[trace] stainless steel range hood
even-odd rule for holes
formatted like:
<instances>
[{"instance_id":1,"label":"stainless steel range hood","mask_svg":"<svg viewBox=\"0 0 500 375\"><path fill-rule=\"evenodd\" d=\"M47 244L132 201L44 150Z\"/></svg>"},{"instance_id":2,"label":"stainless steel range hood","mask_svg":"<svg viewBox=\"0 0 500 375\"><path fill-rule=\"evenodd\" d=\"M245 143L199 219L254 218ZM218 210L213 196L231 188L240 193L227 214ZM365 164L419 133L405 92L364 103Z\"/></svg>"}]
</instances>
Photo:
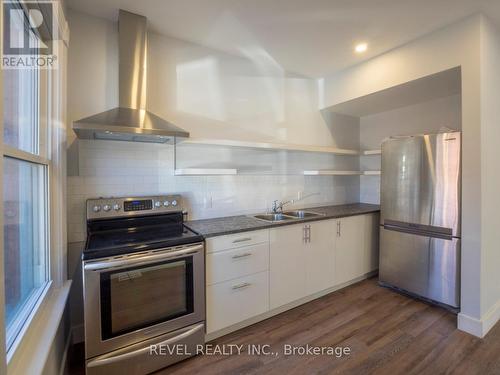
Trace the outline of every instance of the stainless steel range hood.
<instances>
[{"instance_id":1,"label":"stainless steel range hood","mask_svg":"<svg viewBox=\"0 0 500 375\"><path fill-rule=\"evenodd\" d=\"M122 10L119 10L119 107L78 120L73 123L73 129L80 139L98 139L128 141L156 143L174 143L177 137L189 137L189 133L154 114L146 110L147 54L147 21L145 17Z\"/></svg>"}]
</instances>

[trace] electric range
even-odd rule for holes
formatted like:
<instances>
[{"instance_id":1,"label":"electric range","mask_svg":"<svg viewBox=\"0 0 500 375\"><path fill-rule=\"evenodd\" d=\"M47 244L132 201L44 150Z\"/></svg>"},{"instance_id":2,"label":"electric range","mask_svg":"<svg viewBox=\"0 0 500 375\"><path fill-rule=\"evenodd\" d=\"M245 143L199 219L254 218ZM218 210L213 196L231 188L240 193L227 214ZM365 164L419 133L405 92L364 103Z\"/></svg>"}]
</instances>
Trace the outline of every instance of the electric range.
<instances>
[{"instance_id":1,"label":"electric range","mask_svg":"<svg viewBox=\"0 0 500 375\"><path fill-rule=\"evenodd\" d=\"M182 197L178 195L164 195L160 196L91 199L87 201L87 238L82 257L83 262L86 367L88 375L124 373L141 375L155 371L185 358L195 351L196 346L204 343L205 325L205 266L203 237L184 226L183 221ZM151 347L182 345L192 349L178 355L158 355Z\"/></svg>"}]
</instances>

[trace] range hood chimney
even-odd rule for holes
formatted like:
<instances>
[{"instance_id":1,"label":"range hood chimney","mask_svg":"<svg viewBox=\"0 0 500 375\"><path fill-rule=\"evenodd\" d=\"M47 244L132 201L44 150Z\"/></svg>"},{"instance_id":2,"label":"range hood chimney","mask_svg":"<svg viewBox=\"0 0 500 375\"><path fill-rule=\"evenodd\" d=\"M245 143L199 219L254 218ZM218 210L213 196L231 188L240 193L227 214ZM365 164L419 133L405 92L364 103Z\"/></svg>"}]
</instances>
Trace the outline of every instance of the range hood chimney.
<instances>
[{"instance_id":1,"label":"range hood chimney","mask_svg":"<svg viewBox=\"0 0 500 375\"><path fill-rule=\"evenodd\" d=\"M158 143L175 143L177 137L189 137L189 133L154 114L146 110L147 56L147 18L120 9L119 14L119 107L78 120L73 123L73 129L80 139L95 139Z\"/></svg>"}]
</instances>

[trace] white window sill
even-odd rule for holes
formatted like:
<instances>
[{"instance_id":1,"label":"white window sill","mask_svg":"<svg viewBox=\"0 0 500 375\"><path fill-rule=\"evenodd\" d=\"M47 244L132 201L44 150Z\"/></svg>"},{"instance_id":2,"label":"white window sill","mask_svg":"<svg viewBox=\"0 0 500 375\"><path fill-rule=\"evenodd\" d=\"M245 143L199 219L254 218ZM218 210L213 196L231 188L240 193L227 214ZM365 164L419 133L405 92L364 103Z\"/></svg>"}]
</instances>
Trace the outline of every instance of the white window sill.
<instances>
[{"instance_id":1,"label":"white window sill","mask_svg":"<svg viewBox=\"0 0 500 375\"><path fill-rule=\"evenodd\" d=\"M71 280L67 280L60 288L51 287L44 299L37 312L33 318L13 354L8 356L7 374L40 374L43 369L62 318L67 302L71 284Z\"/></svg>"}]
</instances>

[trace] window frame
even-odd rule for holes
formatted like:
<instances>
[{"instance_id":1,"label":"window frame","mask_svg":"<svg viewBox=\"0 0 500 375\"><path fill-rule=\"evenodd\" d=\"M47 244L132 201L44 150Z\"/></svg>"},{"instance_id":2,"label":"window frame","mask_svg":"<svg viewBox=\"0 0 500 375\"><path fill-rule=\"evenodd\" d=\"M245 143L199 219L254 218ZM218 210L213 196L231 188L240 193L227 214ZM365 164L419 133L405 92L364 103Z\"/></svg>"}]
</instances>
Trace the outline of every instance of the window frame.
<instances>
[{"instance_id":1,"label":"window frame","mask_svg":"<svg viewBox=\"0 0 500 375\"><path fill-rule=\"evenodd\" d=\"M69 29L62 3L58 1L53 6L54 13L53 22L60 39L57 40L59 67L51 72L46 81L48 86L46 109L47 109L46 126L52 131L41 143L46 149L46 154L33 159L33 155L14 148L4 147L3 90L0 96L0 163L0 175L3 175L3 155L8 155L47 165L48 193L47 204L49 247L47 253L50 258L48 275L51 280L44 293L39 299L21 333L18 336L18 341L7 354L6 345L4 265L4 239L3 213L0 218L0 302L0 363L0 374L15 373L32 373L41 370L45 364L51 348L49 344L58 332L66 310L71 282L67 277L66 187L66 82L67 50L69 43ZM3 11L0 11L0 52L3 44ZM3 70L0 68L0 86L3 86ZM0 196L3 196L3 183L0 183ZM3 198L0 202L0 210L3 212Z\"/></svg>"},{"instance_id":2,"label":"window frame","mask_svg":"<svg viewBox=\"0 0 500 375\"><path fill-rule=\"evenodd\" d=\"M55 262L61 263L64 259L61 250L54 245L61 246L60 240L56 241L54 235L60 226L56 227L51 213L53 206L52 198L55 196L52 158L55 159L56 167L60 167L62 157L60 147L54 152L52 148L54 120L54 113L60 108L55 108L61 98L53 96L63 94L57 86L62 78L49 69L38 69L38 76L35 83L36 89L35 113L38 115L37 128L33 135L34 146L33 153L5 144L3 137L4 126L3 117L3 93L0 102L0 145L1 151L0 172L3 177L3 168L4 158L10 158L41 166L44 170L43 177L44 213L44 230L43 239L45 250L44 256L45 260L46 282L28 299L30 311L25 315L25 320L8 348L7 345L7 330L5 318L5 288L3 215L3 198L0 202L2 213L0 220L0 302L0 373L5 373L1 370L6 369L22 344L23 340L34 323L42 313L43 307L48 301L55 288L61 287L66 278L62 271L66 267L62 264L55 264ZM3 89L3 71L0 70L0 83ZM3 197L3 184L0 184L0 195ZM1 26L3 23L3 10L0 14ZM3 28L0 26L0 35L3 35ZM0 39L0 49L3 42L3 36Z\"/></svg>"}]
</instances>

